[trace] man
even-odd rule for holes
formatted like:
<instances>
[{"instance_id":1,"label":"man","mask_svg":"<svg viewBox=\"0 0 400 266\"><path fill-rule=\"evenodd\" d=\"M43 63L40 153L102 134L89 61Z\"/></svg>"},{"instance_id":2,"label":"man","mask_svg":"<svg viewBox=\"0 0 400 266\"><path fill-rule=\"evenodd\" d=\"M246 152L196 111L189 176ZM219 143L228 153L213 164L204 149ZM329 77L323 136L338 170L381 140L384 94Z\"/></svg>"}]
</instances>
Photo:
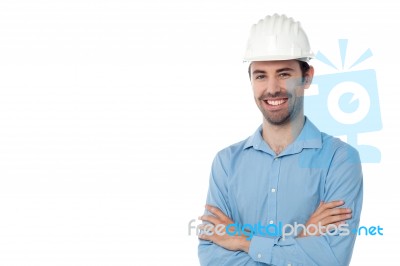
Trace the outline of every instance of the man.
<instances>
[{"instance_id":1,"label":"man","mask_svg":"<svg viewBox=\"0 0 400 266\"><path fill-rule=\"evenodd\" d=\"M242 265L349 265L356 236L351 230L358 228L362 203L362 174L360 161L357 151L347 144L318 130L304 114L303 101L304 90L310 86L315 71L307 62L312 56L306 34L299 23L290 18L274 14L252 26L245 61L250 62L249 73L255 101L263 116L263 123L252 136L219 152L213 161L205 214L198 218L205 222L200 235L199 256L201 265L225 265L229 266ZM302 225L299 231L293 230L296 225Z\"/></svg>"}]
</instances>

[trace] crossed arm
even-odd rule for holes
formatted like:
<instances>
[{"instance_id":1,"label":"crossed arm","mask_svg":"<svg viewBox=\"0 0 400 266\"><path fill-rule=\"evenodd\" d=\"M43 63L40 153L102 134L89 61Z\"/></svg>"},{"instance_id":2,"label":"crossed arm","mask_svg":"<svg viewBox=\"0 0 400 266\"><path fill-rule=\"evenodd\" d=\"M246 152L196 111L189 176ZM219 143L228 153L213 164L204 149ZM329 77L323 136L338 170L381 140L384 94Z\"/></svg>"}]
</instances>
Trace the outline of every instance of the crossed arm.
<instances>
[{"instance_id":1,"label":"crossed arm","mask_svg":"<svg viewBox=\"0 0 400 266\"><path fill-rule=\"evenodd\" d=\"M242 235L220 234L215 231L217 225L224 225L223 228L225 228L229 225L235 223L231 219L222 212L219 208L209 205L204 206L212 215L203 215L198 218L204 222L210 223L215 226L209 229L205 227L205 223L199 228L204 232L198 236L200 239L209 241L228 250L235 251L243 251L247 253L249 252L250 242L246 235ZM351 209L347 208L338 208L345 203L339 200L340 201L334 201L327 203L321 202L318 208L311 216L304 227L310 228L325 227L332 225L338 226L351 218ZM298 238L302 237L306 237L310 235L319 236L321 232L320 230L314 231L306 231L308 230L300 232L297 236ZM316 226L308 226L312 224ZM206 234L203 230L207 230Z\"/></svg>"},{"instance_id":2,"label":"crossed arm","mask_svg":"<svg viewBox=\"0 0 400 266\"><path fill-rule=\"evenodd\" d=\"M310 231L286 238L278 237L268 237L255 235L250 239L243 235L217 234L206 234L200 235L199 254L200 263L204 266L263 265L321 265L326 266L349 265L355 240L357 234L337 235L326 234L320 235ZM308 219L306 225L317 225L321 226L347 224L349 229L358 228L362 202L362 175L361 166L356 159L349 163L345 152L337 152L335 164L331 169L325 183L324 200ZM216 158L211 175L209 192L207 201L211 206L206 206L206 214L200 217L203 221L216 225L221 224L226 226L235 222L231 219L232 211L226 199L227 191L226 174L223 169L221 159ZM343 201L334 201L338 199L343 199Z\"/></svg>"}]
</instances>

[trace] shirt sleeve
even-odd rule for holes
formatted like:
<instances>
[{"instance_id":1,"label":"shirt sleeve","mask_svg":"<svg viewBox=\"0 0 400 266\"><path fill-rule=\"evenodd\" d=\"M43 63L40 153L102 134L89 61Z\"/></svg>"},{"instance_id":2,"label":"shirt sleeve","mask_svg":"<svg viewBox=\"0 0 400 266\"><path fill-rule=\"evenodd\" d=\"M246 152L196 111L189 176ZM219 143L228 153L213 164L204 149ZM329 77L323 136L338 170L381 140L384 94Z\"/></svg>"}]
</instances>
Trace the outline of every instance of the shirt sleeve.
<instances>
[{"instance_id":1,"label":"shirt sleeve","mask_svg":"<svg viewBox=\"0 0 400 266\"><path fill-rule=\"evenodd\" d=\"M209 241L199 239L198 254L201 266L245 266L243 265L252 266L258 265L260 266L265 264L261 262L255 262L246 252L238 251L231 251L223 248ZM221 157L226 157L228 154L220 152L214 159L210 176L209 187L207 198L207 203L217 207L229 217L232 217L231 209L229 203L227 185L227 172L225 167L222 162ZM206 210L205 214L209 214Z\"/></svg>"},{"instance_id":2,"label":"shirt sleeve","mask_svg":"<svg viewBox=\"0 0 400 266\"><path fill-rule=\"evenodd\" d=\"M334 235L311 236L300 238L290 237L274 239L260 236L254 236L251 240L249 252L250 257L255 261L273 265L284 265L288 266L301 265L325 265L323 266L349 265L357 233L357 229L359 225L362 203L363 191L362 170L358 152L352 147L345 145L337 149L334 155L327 173L325 183L325 187L322 200L328 202L335 200L345 200L345 207L352 208L352 218L347 221L348 229Z\"/></svg>"}]
</instances>

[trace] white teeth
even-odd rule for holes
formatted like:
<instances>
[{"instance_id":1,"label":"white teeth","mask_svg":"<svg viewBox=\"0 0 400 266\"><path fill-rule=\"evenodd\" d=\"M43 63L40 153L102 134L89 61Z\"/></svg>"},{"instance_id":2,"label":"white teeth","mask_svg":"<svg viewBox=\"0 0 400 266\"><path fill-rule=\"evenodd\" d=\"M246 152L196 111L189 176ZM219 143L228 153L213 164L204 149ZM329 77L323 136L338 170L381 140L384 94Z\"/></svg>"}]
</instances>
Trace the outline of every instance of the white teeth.
<instances>
[{"instance_id":1,"label":"white teeth","mask_svg":"<svg viewBox=\"0 0 400 266\"><path fill-rule=\"evenodd\" d=\"M274 106L280 105L284 103L286 101L284 100L268 100L267 103Z\"/></svg>"}]
</instances>

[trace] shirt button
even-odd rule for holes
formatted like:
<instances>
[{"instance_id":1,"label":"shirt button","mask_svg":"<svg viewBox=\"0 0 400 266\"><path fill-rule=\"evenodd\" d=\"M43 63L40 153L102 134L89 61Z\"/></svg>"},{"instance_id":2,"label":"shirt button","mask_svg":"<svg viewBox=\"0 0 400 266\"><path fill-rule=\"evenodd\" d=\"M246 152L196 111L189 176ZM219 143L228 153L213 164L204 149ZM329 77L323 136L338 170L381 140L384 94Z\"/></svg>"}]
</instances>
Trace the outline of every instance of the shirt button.
<instances>
[{"instance_id":1,"label":"shirt button","mask_svg":"<svg viewBox=\"0 0 400 266\"><path fill-rule=\"evenodd\" d=\"M292 266L292 264L290 263L288 263L287 266Z\"/></svg>"},{"instance_id":2,"label":"shirt button","mask_svg":"<svg viewBox=\"0 0 400 266\"><path fill-rule=\"evenodd\" d=\"M259 252L258 254L257 257L258 258L260 259L262 256Z\"/></svg>"},{"instance_id":3,"label":"shirt button","mask_svg":"<svg viewBox=\"0 0 400 266\"><path fill-rule=\"evenodd\" d=\"M273 224L273 220L270 220L269 223L272 224Z\"/></svg>"},{"instance_id":4,"label":"shirt button","mask_svg":"<svg viewBox=\"0 0 400 266\"><path fill-rule=\"evenodd\" d=\"M276 189L274 188L272 188L271 191L272 192L274 193L275 191L276 193Z\"/></svg>"}]
</instances>

